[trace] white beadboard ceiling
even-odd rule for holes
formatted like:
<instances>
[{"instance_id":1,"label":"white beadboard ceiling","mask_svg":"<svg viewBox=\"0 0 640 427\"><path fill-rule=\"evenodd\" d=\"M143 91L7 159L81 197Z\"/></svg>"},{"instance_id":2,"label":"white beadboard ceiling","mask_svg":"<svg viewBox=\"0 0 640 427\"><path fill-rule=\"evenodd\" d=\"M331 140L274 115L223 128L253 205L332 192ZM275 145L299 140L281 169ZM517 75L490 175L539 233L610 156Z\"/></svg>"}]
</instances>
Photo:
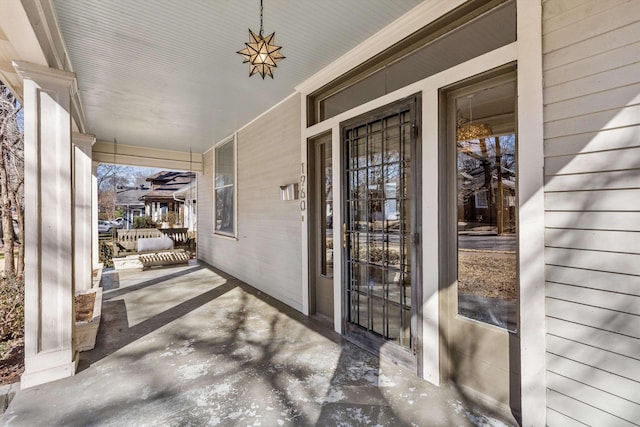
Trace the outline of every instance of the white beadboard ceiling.
<instances>
[{"instance_id":1,"label":"white beadboard ceiling","mask_svg":"<svg viewBox=\"0 0 640 427\"><path fill-rule=\"evenodd\" d=\"M202 152L292 93L297 85L420 3L420 0L264 0L264 29L266 34L276 31L275 44L281 46L286 59L278 63L274 80L248 76L249 70L237 53L248 39L248 28L259 31L259 0L53 0L58 20L78 82L88 130L100 140L112 141L116 137L118 143L183 151Z\"/></svg>"}]
</instances>

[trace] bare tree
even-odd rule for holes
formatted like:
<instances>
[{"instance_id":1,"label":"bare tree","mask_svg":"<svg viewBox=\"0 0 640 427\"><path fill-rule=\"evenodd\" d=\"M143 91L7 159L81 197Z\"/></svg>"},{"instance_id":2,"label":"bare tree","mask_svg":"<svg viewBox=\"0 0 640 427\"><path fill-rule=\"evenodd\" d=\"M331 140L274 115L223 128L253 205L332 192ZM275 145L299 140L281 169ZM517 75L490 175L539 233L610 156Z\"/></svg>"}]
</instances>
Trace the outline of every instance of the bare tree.
<instances>
[{"instance_id":1,"label":"bare tree","mask_svg":"<svg viewBox=\"0 0 640 427\"><path fill-rule=\"evenodd\" d=\"M15 265L14 248L14 214L18 225L18 237L20 242L24 243L24 212L23 193L24 171L24 135L22 121L22 106L6 86L0 82L0 205L2 220L2 229L4 245L4 267L5 277L17 273L22 274L24 267L24 249L22 244L19 250L17 269Z\"/></svg>"}]
</instances>

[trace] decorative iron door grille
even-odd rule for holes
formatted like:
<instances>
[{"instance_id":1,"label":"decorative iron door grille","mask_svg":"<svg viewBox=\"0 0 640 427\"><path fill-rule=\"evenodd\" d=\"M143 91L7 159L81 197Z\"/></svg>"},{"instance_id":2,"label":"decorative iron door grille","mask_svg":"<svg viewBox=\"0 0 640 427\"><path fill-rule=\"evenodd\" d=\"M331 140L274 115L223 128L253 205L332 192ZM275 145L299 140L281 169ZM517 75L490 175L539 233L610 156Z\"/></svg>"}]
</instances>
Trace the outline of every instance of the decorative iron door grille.
<instances>
[{"instance_id":1,"label":"decorative iron door grille","mask_svg":"<svg viewBox=\"0 0 640 427\"><path fill-rule=\"evenodd\" d=\"M345 152L345 221L343 227L345 271L346 332L367 346L379 349L383 343L395 343L392 357L415 368L416 340L416 280L414 268L417 259L418 239L416 224L416 165L417 137L416 112L417 96L355 121L343 127L343 145Z\"/></svg>"}]
</instances>

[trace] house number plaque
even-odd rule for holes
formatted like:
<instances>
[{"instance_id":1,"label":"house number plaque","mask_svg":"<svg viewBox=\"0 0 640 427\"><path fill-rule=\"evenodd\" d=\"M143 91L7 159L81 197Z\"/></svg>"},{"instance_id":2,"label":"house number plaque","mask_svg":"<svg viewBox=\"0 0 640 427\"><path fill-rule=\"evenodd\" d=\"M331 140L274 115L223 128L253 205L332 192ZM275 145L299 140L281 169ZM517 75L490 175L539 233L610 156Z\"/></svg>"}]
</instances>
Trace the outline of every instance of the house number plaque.
<instances>
[{"instance_id":1,"label":"house number plaque","mask_svg":"<svg viewBox=\"0 0 640 427\"><path fill-rule=\"evenodd\" d=\"M306 193L305 189L306 181L306 176L304 170L304 161L301 165L300 187L299 193L300 203L300 208L303 213L306 209Z\"/></svg>"}]
</instances>

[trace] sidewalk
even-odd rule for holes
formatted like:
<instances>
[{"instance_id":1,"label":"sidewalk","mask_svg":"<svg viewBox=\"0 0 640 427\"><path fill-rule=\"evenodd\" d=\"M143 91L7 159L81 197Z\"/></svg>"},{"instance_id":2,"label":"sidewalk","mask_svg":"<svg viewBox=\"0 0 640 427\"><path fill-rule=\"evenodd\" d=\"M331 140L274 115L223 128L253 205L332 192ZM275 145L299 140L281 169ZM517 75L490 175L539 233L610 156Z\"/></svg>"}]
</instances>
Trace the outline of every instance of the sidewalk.
<instances>
[{"instance_id":1,"label":"sidewalk","mask_svg":"<svg viewBox=\"0 0 640 427\"><path fill-rule=\"evenodd\" d=\"M350 426L369 425L400 426L501 426L508 425L469 407L462 396L450 387L435 387L409 373L366 352L343 340L340 336L241 282L202 264L144 271L110 272L103 276L103 316L95 350L81 354L79 373L73 377L20 391L0 421L0 425L19 426L78 426L255 425L270 426L293 425Z\"/></svg>"}]
</instances>

